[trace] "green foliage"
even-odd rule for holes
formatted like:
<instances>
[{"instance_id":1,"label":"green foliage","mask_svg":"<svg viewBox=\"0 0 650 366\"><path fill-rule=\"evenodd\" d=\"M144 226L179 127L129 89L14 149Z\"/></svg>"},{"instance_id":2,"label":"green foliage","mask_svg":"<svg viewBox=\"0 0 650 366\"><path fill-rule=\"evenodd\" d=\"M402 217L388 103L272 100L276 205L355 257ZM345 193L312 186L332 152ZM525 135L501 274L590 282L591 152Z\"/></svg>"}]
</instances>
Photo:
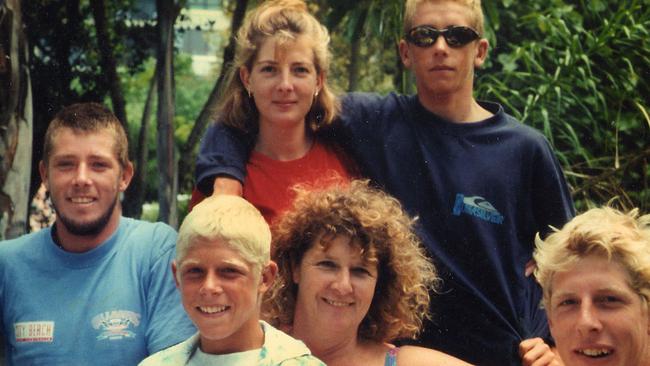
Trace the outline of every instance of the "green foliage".
<instances>
[{"instance_id":1,"label":"green foliage","mask_svg":"<svg viewBox=\"0 0 650 366\"><path fill-rule=\"evenodd\" d=\"M203 77L195 75L192 70L192 61L190 56L186 54L176 54L174 62L174 69L176 89L175 99L176 107L174 119L176 148L178 149L186 140L197 117L211 90L214 80L214 76ZM144 106L150 82L153 76L155 67L155 59L149 59L144 64L142 71L135 73L130 77L124 74L130 72L126 69L119 69L123 78L125 98L128 102L127 107L128 119L130 123L129 129L132 145L137 140ZM156 158L156 132L155 103L157 99L154 96L154 105L150 124L148 140L149 154L147 166L145 198L146 201L157 201L158 169ZM180 187L179 193L189 193L187 187ZM193 161L186 163L194 165Z\"/></svg>"},{"instance_id":2,"label":"green foliage","mask_svg":"<svg viewBox=\"0 0 650 366\"><path fill-rule=\"evenodd\" d=\"M361 39L360 55L363 65L358 71L359 83L356 90L385 93L398 89L404 91L401 81L404 73L397 51L397 44L401 35L401 23L403 8L403 1L394 0L388 1L377 1L367 0L356 2L338 0L318 1L322 3L320 9L325 15L325 23L330 30L332 37L332 47L333 57L330 77L330 81L338 92L347 90L348 82L351 45L357 36ZM355 30L359 21L364 21L361 34L355 34Z\"/></svg>"},{"instance_id":3,"label":"green foliage","mask_svg":"<svg viewBox=\"0 0 650 366\"><path fill-rule=\"evenodd\" d=\"M109 86L101 66L95 27L89 0L30 0L22 2L23 19L30 49L30 69L33 97L34 138L33 142L36 152L33 156L32 172L37 172L37 164L41 155L40 150L47 125L56 112L66 105L78 102L107 100ZM115 0L105 2L109 33L119 65L130 75L140 70L143 61L150 53L153 48L155 34L153 26L144 20L137 25L132 24L132 19L143 17L136 11L136 0ZM32 194L40 184L39 175L33 173L30 185Z\"/></svg>"},{"instance_id":4,"label":"green foliage","mask_svg":"<svg viewBox=\"0 0 650 366\"><path fill-rule=\"evenodd\" d=\"M491 62L480 74L477 83L477 94L480 99L496 100L504 105L507 110L523 122L539 129L549 138L562 164L580 210L617 198L623 207L639 207L644 211L650 210L650 171L647 164L650 159L650 121L648 115L650 87L649 83L650 47L650 2L646 0L566 2L562 0L543 2L516 2L504 1L484 2L489 24L496 38L491 42L499 46L491 51Z\"/></svg>"}]
</instances>

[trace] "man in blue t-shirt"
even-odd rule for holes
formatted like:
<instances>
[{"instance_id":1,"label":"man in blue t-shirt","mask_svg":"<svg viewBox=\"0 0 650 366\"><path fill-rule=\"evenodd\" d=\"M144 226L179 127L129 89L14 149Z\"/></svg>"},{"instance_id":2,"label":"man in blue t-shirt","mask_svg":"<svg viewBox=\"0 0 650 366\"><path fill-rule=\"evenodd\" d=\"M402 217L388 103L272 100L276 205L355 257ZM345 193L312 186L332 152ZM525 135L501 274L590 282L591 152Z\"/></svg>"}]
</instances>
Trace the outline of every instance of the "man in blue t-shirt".
<instances>
[{"instance_id":1,"label":"man in blue t-shirt","mask_svg":"<svg viewBox=\"0 0 650 366\"><path fill-rule=\"evenodd\" d=\"M39 170L43 183L49 192L57 216L53 227L0 243L0 327L5 343L7 361L11 365L135 365L150 354L180 342L194 333L195 329L184 312L169 269L175 254L176 232L170 227L160 223L153 224L122 217L119 196L127 187L133 175L133 166L128 160L128 142L122 125L110 110L97 103L79 103L62 109L54 118L47 129L42 159Z\"/></svg>"},{"instance_id":2,"label":"man in blue t-shirt","mask_svg":"<svg viewBox=\"0 0 650 366\"><path fill-rule=\"evenodd\" d=\"M517 365L552 356L542 339L549 336L545 313L540 307L541 291L529 273L535 234L546 234L550 225L560 228L574 213L571 197L558 162L547 141L540 133L508 116L499 104L476 101L473 96L474 70L485 62L489 43L483 36L483 14L479 0L406 0L404 36L399 45L401 60L416 76L417 96L353 93L342 97L341 128L334 135L354 157L363 173L399 200L410 214L418 216L419 233L438 268L443 281L440 293L433 295L432 310L434 317L425 327L420 344L438 349L475 364L484 365ZM206 195L216 192L238 193L245 175L246 147L233 132L216 123L206 132L197 161L197 185Z\"/></svg>"}]
</instances>

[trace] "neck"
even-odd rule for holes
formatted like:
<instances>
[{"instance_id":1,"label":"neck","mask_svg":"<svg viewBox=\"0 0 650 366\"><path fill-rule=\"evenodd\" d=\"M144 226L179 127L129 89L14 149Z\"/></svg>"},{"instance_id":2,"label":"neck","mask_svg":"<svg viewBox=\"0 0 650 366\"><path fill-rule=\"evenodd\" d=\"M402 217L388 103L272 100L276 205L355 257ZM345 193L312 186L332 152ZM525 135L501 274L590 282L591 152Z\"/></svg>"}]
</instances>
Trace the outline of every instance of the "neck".
<instances>
[{"instance_id":1,"label":"neck","mask_svg":"<svg viewBox=\"0 0 650 366\"><path fill-rule=\"evenodd\" d=\"M320 359L326 364L331 366L346 365L357 360L362 347L357 338L356 330L341 330L333 331L320 329L322 330L316 332L312 330L320 328L306 323L300 320L300 316L296 314L291 334L294 337L304 342L314 355Z\"/></svg>"},{"instance_id":2,"label":"neck","mask_svg":"<svg viewBox=\"0 0 650 366\"><path fill-rule=\"evenodd\" d=\"M78 235L70 232L60 220L56 220L54 224L55 234L54 239L57 245L66 251L76 253L83 253L91 250L99 246L107 240L117 229L119 225L121 214L121 209L118 203L115 208L107 224L101 229L99 233L90 235Z\"/></svg>"},{"instance_id":3,"label":"neck","mask_svg":"<svg viewBox=\"0 0 650 366\"><path fill-rule=\"evenodd\" d=\"M219 355L248 351L261 348L263 346L265 336L260 324L258 317L252 317L234 333L225 338L211 338L209 334L200 333L200 348L204 353L215 354L221 354Z\"/></svg>"},{"instance_id":4,"label":"neck","mask_svg":"<svg viewBox=\"0 0 650 366\"><path fill-rule=\"evenodd\" d=\"M493 114L480 106L472 96L472 89L446 94L424 93L418 92L418 98L420 102L427 110L452 122L457 123L470 123L482 121L492 116Z\"/></svg>"},{"instance_id":5,"label":"neck","mask_svg":"<svg viewBox=\"0 0 650 366\"><path fill-rule=\"evenodd\" d=\"M254 150L275 160L284 161L288 161L301 158L306 155L313 143L313 137L307 131L305 124L304 123L289 127L271 127L264 124L260 124L260 129Z\"/></svg>"}]
</instances>

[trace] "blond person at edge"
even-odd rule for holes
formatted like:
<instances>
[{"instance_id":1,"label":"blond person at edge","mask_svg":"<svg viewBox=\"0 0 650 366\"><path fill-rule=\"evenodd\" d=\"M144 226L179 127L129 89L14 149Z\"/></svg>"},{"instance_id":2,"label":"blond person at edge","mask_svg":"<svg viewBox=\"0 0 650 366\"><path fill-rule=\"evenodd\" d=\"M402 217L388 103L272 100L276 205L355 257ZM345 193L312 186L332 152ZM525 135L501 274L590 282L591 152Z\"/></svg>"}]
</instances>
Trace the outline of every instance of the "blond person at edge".
<instances>
[{"instance_id":1,"label":"blond person at edge","mask_svg":"<svg viewBox=\"0 0 650 366\"><path fill-rule=\"evenodd\" d=\"M292 208L280 220L274 232L273 255L279 266L278 278L264 306L265 318L304 342L314 354L330 366L359 365L369 366L420 365L469 365L462 361L438 351L414 346L395 347L389 343L398 338L412 338L418 335L429 308L429 290L436 285L437 279L434 267L429 261L412 229L413 221L405 214L397 200L378 190L369 187L366 181L353 181L349 184L321 189L300 190Z\"/></svg>"},{"instance_id":2,"label":"blond person at edge","mask_svg":"<svg viewBox=\"0 0 650 366\"><path fill-rule=\"evenodd\" d=\"M640 216L637 209L624 213L608 207L592 209L576 217L559 230L543 240L538 238L534 257L537 264L535 275L543 289L545 307L551 332L556 342L558 352L567 366L649 366L650 360L650 215Z\"/></svg>"},{"instance_id":3,"label":"blond person at edge","mask_svg":"<svg viewBox=\"0 0 650 366\"><path fill-rule=\"evenodd\" d=\"M219 103L217 123L226 125L255 142L246 166L247 176L243 186L243 196L259 209L270 224L282 212L290 206L292 195L291 187L298 183L314 183L318 181L324 185L339 181L348 181L355 173L353 164L324 132L338 113L338 101L328 88L327 79L330 60L328 32L308 10L303 0L280 0L263 2L248 14L238 33L235 61L230 67L228 83ZM203 140L201 150L211 144L210 132L215 128L211 126ZM202 197L195 189L191 206ZM207 195L211 189L211 183L209 189L201 188Z\"/></svg>"},{"instance_id":4,"label":"blond person at edge","mask_svg":"<svg viewBox=\"0 0 650 366\"><path fill-rule=\"evenodd\" d=\"M257 209L241 197L221 195L203 200L186 217L180 227L175 260L172 269L185 309L198 329L198 333L181 343L151 356L141 363L142 366L201 365L244 365L323 366L322 362L312 356L305 345L259 319L262 297L274 281L278 268L270 258L271 233L268 226Z\"/></svg>"},{"instance_id":5,"label":"blond person at edge","mask_svg":"<svg viewBox=\"0 0 650 366\"><path fill-rule=\"evenodd\" d=\"M479 0L406 0L405 5L404 36L399 45L402 62L414 73L418 94L413 96L394 94L383 96L365 93L352 93L342 97L340 142L360 166L360 171L398 199L410 214L419 217L418 233L436 264L443 279L432 322L427 322L417 342L475 363L488 366L527 365L549 351L539 337L549 336L545 313L539 307L542 297L541 290L533 278L525 274L526 264L531 260L536 232L547 234L550 225L560 227L574 215L573 203L559 163L548 142L541 133L515 120L500 104L474 100L473 94L474 73L486 60L489 42L483 37L483 14ZM243 182L245 176L242 164L246 158L242 142L226 131L217 131L211 137L211 146L201 152L197 162L197 178L223 192L237 192L239 183L220 176L229 175ZM520 358L522 353L533 357Z\"/></svg>"},{"instance_id":6,"label":"blond person at edge","mask_svg":"<svg viewBox=\"0 0 650 366\"><path fill-rule=\"evenodd\" d=\"M182 341L196 331L183 309L169 269L174 255L176 232L168 225L148 222L122 217L119 196L127 187L133 175L133 166L128 160L128 144L125 132L120 122L110 110L98 103L79 103L63 108L50 123L46 132L42 160L38 166L42 180L49 193L57 216L53 226L0 244L0 331L5 334L8 365L135 365L150 354Z\"/></svg>"}]
</instances>

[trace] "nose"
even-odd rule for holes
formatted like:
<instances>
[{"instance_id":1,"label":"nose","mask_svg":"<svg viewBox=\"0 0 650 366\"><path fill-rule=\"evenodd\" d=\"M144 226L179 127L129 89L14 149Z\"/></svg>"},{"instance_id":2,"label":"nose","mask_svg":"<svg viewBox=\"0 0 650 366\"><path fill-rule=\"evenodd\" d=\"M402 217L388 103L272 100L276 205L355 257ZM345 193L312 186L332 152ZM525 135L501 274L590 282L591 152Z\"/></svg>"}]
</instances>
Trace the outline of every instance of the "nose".
<instances>
[{"instance_id":1,"label":"nose","mask_svg":"<svg viewBox=\"0 0 650 366\"><path fill-rule=\"evenodd\" d=\"M589 302L583 302L581 305L577 328L579 332L586 334L590 332L598 331L602 329L602 325L600 321L597 313L597 309Z\"/></svg>"},{"instance_id":2,"label":"nose","mask_svg":"<svg viewBox=\"0 0 650 366\"><path fill-rule=\"evenodd\" d=\"M348 294L352 292L352 287L349 270L341 270L337 275L337 277L332 287L340 294L345 295L343 294Z\"/></svg>"},{"instance_id":3,"label":"nose","mask_svg":"<svg viewBox=\"0 0 650 366\"><path fill-rule=\"evenodd\" d=\"M449 46L446 41L442 34L440 34L437 38L432 46L433 49L436 54L447 54L449 50Z\"/></svg>"},{"instance_id":4,"label":"nose","mask_svg":"<svg viewBox=\"0 0 650 366\"><path fill-rule=\"evenodd\" d=\"M208 273L206 276L200 289L200 294L205 296L206 295L215 295L223 292L223 289L218 278L214 274Z\"/></svg>"},{"instance_id":5,"label":"nose","mask_svg":"<svg viewBox=\"0 0 650 366\"><path fill-rule=\"evenodd\" d=\"M88 164L82 163L80 164L79 164L76 170L76 174L75 175L73 184L78 186L90 184L90 180L89 169L87 165Z\"/></svg>"},{"instance_id":6,"label":"nose","mask_svg":"<svg viewBox=\"0 0 650 366\"><path fill-rule=\"evenodd\" d=\"M290 71L289 69L283 69L280 74L280 78L278 86L278 90L286 92L287 91L291 91L293 88L293 84Z\"/></svg>"}]
</instances>

